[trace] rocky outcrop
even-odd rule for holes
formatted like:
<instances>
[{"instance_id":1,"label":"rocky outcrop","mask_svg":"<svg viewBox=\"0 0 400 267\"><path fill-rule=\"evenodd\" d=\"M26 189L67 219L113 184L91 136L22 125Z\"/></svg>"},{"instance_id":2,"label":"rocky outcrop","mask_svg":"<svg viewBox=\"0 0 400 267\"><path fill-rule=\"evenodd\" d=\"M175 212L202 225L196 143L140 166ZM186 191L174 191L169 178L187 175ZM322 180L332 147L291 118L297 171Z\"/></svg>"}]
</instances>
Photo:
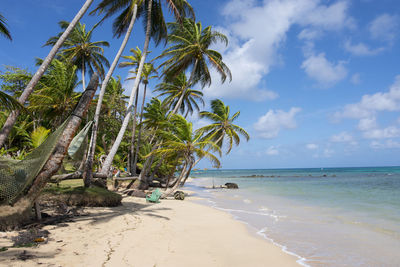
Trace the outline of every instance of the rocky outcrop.
<instances>
[{"instance_id":1,"label":"rocky outcrop","mask_svg":"<svg viewBox=\"0 0 400 267\"><path fill-rule=\"evenodd\" d=\"M239 189L238 185L235 183L225 183L225 187L228 189Z\"/></svg>"}]
</instances>

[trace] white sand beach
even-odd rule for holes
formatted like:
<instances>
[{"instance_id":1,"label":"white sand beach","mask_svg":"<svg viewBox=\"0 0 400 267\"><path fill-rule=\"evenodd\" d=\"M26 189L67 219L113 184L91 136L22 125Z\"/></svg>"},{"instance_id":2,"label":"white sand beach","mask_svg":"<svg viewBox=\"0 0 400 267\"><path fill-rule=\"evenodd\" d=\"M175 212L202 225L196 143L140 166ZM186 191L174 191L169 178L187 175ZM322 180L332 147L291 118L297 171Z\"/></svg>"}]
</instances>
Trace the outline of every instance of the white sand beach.
<instances>
[{"instance_id":1,"label":"white sand beach","mask_svg":"<svg viewBox=\"0 0 400 267\"><path fill-rule=\"evenodd\" d=\"M250 233L244 224L234 220L229 214L190 201L190 197L183 201L173 200L163 200L157 204L147 204L144 199L129 197L123 199L123 206L112 208L85 208L84 211L91 214L89 216L75 217L73 222L69 222L63 226L44 226L50 233L46 244L41 244L37 247L31 248L11 248L6 251L0 252L0 266L34 266L38 265L47 266L134 266L138 267L217 266L298 266L294 257L282 252L280 248L265 240ZM11 232L0 235L0 247L12 245L8 237L16 233ZM24 252L26 260L22 260L17 256Z\"/></svg>"}]
</instances>

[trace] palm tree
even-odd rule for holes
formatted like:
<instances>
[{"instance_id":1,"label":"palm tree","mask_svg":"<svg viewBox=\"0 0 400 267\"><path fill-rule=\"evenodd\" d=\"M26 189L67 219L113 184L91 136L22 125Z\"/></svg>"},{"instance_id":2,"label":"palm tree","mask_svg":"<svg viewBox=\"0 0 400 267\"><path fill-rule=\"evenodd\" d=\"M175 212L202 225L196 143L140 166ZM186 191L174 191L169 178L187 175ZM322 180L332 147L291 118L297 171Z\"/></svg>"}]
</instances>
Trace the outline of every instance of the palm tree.
<instances>
[{"instance_id":1,"label":"palm tree","mask_svg":"<svg viewBox=\"0 0 400 267\"><path fill-rule=\"evenodd\" d=\"M85 13L93 1L94 0L86 0L82 7L71 22L70 24L56 43L51 50L24 90L18 100L19 103L24 104L33 91L35 87L55 56L57 52L74 28L78 22ZM13 127L19 114L19 110L14 110L9 116L0 131L0 147L2 147L6 139Z\"/></svg>"},{"instance_id":2,"label":"palm tree","mask_svg":"<svg viewBox=\"0 0 400 267\"><path fill-rule=\"evenodd\" d=\"M149 144L152 146L151 151L153 151L159 146L160 142L160 137L157 133L157 130L166 130L170 126L170 122L168 116L168 110L162 103L158 98L152 98L149 102L144 109L143 116L145 120L142 123L150 137ZM138 182L136 184L137 188L142 188L147 186L145 178L146 169L150 168L152 159L152 157L148 157L143 165L142 170L139 176ZM128 186L129 188L133 183Z\"/></svg>"},{"instance_id":3,"label":"palm tree","mask_svg":"<svg viewBox=\"0 0 400 267\"><path fill-rule=\"evenodd\" d=\"M169 23L170 34L168 36L168 42L173 45L166 49L159 58L169 57L161 66L166 66L165 76L169 79L191 68L191 74L189 78L188 86L181 95L172 112L175 114L181 106L183 100L186 94L187 89L200 81L202 87L211 84L211 76L207 65L210 65L217 70L221 77L223 83L227 77L231 80L231 73L229 69L222 60L221 54L216 51L209 48L212 45L220 41L228 45L228 40L226 36L219 32L215 31L209 26L203 29L201 22L196 23L193 19L185 18L182 23Z\"/></svg>"},{"instance_id":4,"label":"palm tree","mask_svg":"<svg viewBox=\"0 0 400 267\"><path fill-rule=\"evenodd\" d=\"M103 20L122 10L121 14L114 20L113 27L114 35L119 36L126 32L124 40L102 84L99 97L99 104L97 105L92 132L91 145L88 159L94 156L94 151L97 133L97 123L106 85L113 72L130 36L136 17L142 14L147 16L145 45L144 46L144 55L139 65L138 72L139 79L135 80L134 88L128 106L127 120L123 124L112 149L106 159L102 171L103 173L108 172L109 168L121 142L130 118L130 111L135 93L138 87L149 41L150 35L155 40L157 44L166 37L166 29L164 19L162 12L160 0L147 0L148 4L143 0L103 0L93 12L105 13ZM193 13L192 9L186 0L166 0L168 7L174 12L175 18L180 19L185 16L187 11ZM86 172L90 179L92 178L91 169L92 167L87 164ZM155 12L152 13L152 7Z\"/></svg>"},{"instance_id":5,"label":"palm tree","mask_svg":"<svg viewBox=\"0 0 400 267\"><path fill-rule=\"evenodd\" d=\"M94 117L90 142L85 170L83 175L85 188L89 186L93 177L92 171L98 131L99 119L101 111L101 108L106 88L111 77L125 48L131 34L137 15L139 1L132 0L130 5L120 6L121 3L114 0L104 0L98 4L96 9L91 12L91 14L106 12L102 20L106 19L112 15L117 11L124 7L126 8L114 22L114 26L117 22L124 29L125 35L120 47L101 85L99 96L98 98ZM114 29L114 35L119 37L124 33L120 31L116 32Z\"/></svg>"},{"instance_id":6,"label":"palm tree","mask_svg":"<svg viewBox=\"0 0 400 267\"><path fill-rule=\"evenodd\" d=\"M183 92L185 92L182 103L179 110L183 116L184 113L186 118L189 113L193 115L193 111L196 110L200 111L200 107L197 103L197 101L201 103L204 107L203 92L189 88L189 84L186 76L184 72L182 72L170 81L160 83L156 88L155 92L162 92L156 97L161 97L165 96L164 102L167 106L172 107L176 106Z\"/></svg>"},{"instance_id":7,"label":"palm tree","mask_svg":"<svg viewBox=\"0 0 400 267\"><path fill-rule=\"evenodd\" d=\"M129 122L131 113L130 112L133 102L135 94L140 82L143 68L145 62L149 44L150 38L151 36L155 40L156 44L160 42L163 38L166 38L166 34L165 23L163 18L160 0L149 0L145 1L147 5L145 10L147 19L146 26L145 40L144 44L143 53L141 60L139 64L137 74L127 109L127 112L119 133L115 141L113 146L104 162L101 173L108 173L115 155L123 138L124 134ZM174 12L175 17L181 18L181 14L184 14L187 7L190 7L186 1L187 0L168 0L167 3L171 9L173 7L177 8ZM177 2L180 5L176 5Z\"/></svg>"},{"instance_id":8,"label":"palm tree","mask_svg":"<svg viewBox=\"0 0 400 267\"><path fill-rule=\"evenodd\" d=\"M136 171L136 168L138 156L140 145L140 141L142 129L142 123L145 100L147 88L150 79L152 79L158 77L156 69L155 69L153 64L147 62L144 66L142 75L142 79L144 86L145 84L144 89L141 107L140 117L139 121L138 138L136 145L135 153L134 158L132 169L134 171Z\"/></svg>"},{"instance_id":9,"label":"palm tree","mask_svg":"<svg viewBox=\"0 0 400 267\"><path fill-rule=\"evenodd\" d=\"M5 21L6 21L4 17L0 14L0 34L4 36L11 41L12 39L11 35L6 25L7 25Z\"/></svg>"},{"instance_id":10,"label":"palm tree","mask_svg":"<svg viewBox=\"0 0 400 267\"><path fill-rule=\"evenodd\" d=\"M103 47L109 47L109 43L105 41L100 41L92 42L91 40L93 31L99 24L94 25L89 31L86 31L86 25L79 22L76 26L73 31L64 43L63 48L60 53L66 60L70 61L81 70L83 91L86 89L85 76L87 71L91 76L94 72L94 70L102 77L104 77L104 66L108 67L110 66L108 60L104 56L104 51ZM46 42L45 46L54 44L61 35L61 33L56 37L52 37ZM60 21L59 23L60 27L64 30L68 27L69 23L65 21Z\"/></svg>"},{"instance_id":11,"label":"palm tree","mask_svg":"<svg viewBox=\"0 0 400 267\"><path fill-rule=\"evenodd\" d=\"M75 90L79 84L76 72L77 71L77 67L69 63L54 59L45 74L40 81L39 88L29 98L30 103L28 110L39 114L43 117L47 118L53 128L55 128L63 122L69 115L75 106L81 94L75 92Z\"/></svg>"},{"instance_id":12,"label":"palm tree","mask_svg":"<svg viewBox=\"0 0 400 267\"><path fill-rule=\"evenodd\" d=\"M182 170L175 185L169 190L163 193L162 197L165 197L174 192L179 185L182 179L186 178L189 174L195 162L195 157L201 158L205 157L209 159L214 165L218 167L220 163L217 157L212 154L207 150L204 150L205 147L211 147L216 151L220 152L219 148L211 140L207 139L202 140L200 133L194 132L192 123L187 121L183 116L179 115L173 114L171 120L173 127L168 131L162 130L158 131L158 134L168 141L162 142L162 146L151 153L165 155L175 154L179 157L183 159L184 162Z\"/></svg>"},{"instance_id":13,"label":"palm tree","mask_svg":"<svg viewBox=\"0 0 400 267\"><path fill-rule=\"evenodd\" d=\"M240 116L240 110L231 116L230 115L230 107L225 105L221 100L217 99L211 101L211 106L212 112L203 111L199 114L200 118L205 118L210 120L214 123L203 127L197 130L199 134L203 135L202 140L210 140L214 142L218 147L222 149L223 144L226 139L228 139L228 146L227 155L231 150L234 142L237 146L240 142L240 135L244 137L248 141L250 137L248 133L241 127L232 123ZM200 159L200 157L196 163L197 164Z\"/></svg>"},{"instance_id":14,"label":"palm tree","mask_svg":"<svg viewBox=\"0 0 400 267\"><path fill-rule=\"evenodd\" d=\"M135 96L134 95L135 101L133 113L133 123L131 141L130 147L129 164L130 173L133 175L136 173L136 164L134 164L135 147L135 143L136 125L137 125L136 121L138 97L140 87L138 86ZM134 68L134 71L129 71L135 73L133 74L137 74L138 69L140 61L142 56L142 52L139 47L136 47L136 49L131 48L130 51L133 54L129 56L121 56L128 61L121 62L118 66L122 68L125 67L129 67ZM135 78L136 76L132 77Z\"/></svg>"}]
</instances>

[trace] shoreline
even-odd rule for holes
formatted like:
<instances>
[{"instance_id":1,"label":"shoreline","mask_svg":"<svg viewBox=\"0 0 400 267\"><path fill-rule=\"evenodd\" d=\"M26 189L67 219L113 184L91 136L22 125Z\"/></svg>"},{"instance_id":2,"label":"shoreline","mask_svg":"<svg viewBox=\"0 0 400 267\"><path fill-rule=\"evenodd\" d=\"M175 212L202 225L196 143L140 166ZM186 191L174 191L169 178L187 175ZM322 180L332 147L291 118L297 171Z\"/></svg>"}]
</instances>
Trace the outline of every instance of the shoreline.
<instances>
[{"instance_id":1,"label":"shoreline","mask_svg":"<svg viewBox=\"0 0 400 267\"><path fill-rule=\"evenodd\" d=\"M245 225L248 231L252 234L256 236L260 236L265 241L270 243L279 248L283 252L287 254L296 258L296 262L301 266L310 267L310 265L306 264L307 259L293 252L288 250L286 246L276 242L265 233L266 228L260 229L258 229L247 222L232 214L232 211L236 211L238 210L233 210L222 208L217 206L215 201L209 200L206 201L212 204L208 207L221 211L230 215L232 219ZM207 206L209 205L203 204Z\"/></svg>"},{"instance_id":2,"label":"shoreline","mask_svg":"<svg viewBox=\"0 0 400 267\"><path fill-rule=\"evenodd\" d=\"M211 207L193 202L197 198L190 196L184 201L166 199L157 204L147 204L144 199L131 197L124 198L122 206L114 208L84 208L88 216L77 217L73 218L74 222L67 222L69 226L46 226L42 229L50 231L47 244L41 244L33 248L11 248L6 251L0 252L0 265L25 266L31 266L35 264L54 264L61 266L162 266L300 266L296 262L297 258L284 252L277 246L263 238L252 235L244 224L233 218L231 214ZM10 232L1 234L0 241L0 246L5 246L9 242L7 238L16 233ZM16 259L24 252L27 257L25 261Z\"/></svg>"}]
</instances>

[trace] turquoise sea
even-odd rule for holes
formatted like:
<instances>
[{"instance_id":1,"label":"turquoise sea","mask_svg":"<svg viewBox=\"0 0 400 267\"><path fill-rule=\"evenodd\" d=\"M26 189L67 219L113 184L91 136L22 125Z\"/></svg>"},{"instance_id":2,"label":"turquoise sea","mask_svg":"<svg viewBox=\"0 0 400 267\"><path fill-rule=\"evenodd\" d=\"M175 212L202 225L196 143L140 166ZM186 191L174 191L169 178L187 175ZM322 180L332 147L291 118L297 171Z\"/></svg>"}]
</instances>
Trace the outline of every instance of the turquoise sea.
<instances>
[{"instance_id":1,"label":"turquoise sea","mask_svg":"<svg viewBox=\"0 0 400 267\"><path fill-rule=\"evenodd\" d=\"M307 266L400 266L400 167L370 167L364 168L285 169L220 170L195 171L190 174L194 179L188 186L204 199L204 203L230 213L237 219L247 224L252 231L270 240L287 252L297 256L300 264ZM218 186L231 181L239 185L239 190L217 189L208 189L214 184Z\"/></svg>"}]
</instances>

